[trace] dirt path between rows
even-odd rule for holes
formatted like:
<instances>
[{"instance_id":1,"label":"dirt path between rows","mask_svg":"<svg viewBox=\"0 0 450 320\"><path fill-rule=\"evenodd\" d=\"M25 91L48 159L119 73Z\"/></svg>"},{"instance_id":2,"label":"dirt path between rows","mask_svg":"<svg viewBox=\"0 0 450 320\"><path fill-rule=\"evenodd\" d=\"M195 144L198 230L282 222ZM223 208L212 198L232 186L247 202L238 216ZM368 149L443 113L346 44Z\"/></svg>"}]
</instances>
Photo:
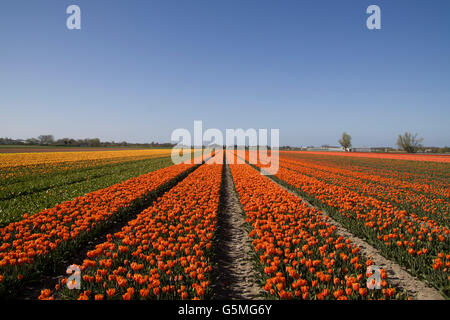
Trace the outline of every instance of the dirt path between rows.
<instances>
[{"instance_id":1,"label":"dirt path between rows","mask_svg":"<svg viewBox=\"0 0 450 320\"><path fill-rule=\"evenodd\" d=\"M222 188L220 204L218 216L216 250L215 254L217 266L214 272L215 278L212 298L218 300L230 299L237 300L249 300L261 298L263 291L257 280L260 276L254 268L252 256L255 254L252 248L251 240L245 227L245 218L236 192L234 186L229 166L224 164L223 184Z\"/></svg>"},{"instance_id":2,"label":"dirt path between rows","mask_svg":"<svg viewBox=\"0 0 450 320\"><path fill-rule=\"evenodd\" d=\"M380 254L378 250L369 244L364 240L355 236L340 224L329 216L327 212L311 204L298 193L280 184L270 176L268 176L271 180L284 189L298 197L310 207L315 209L328 217L327 223L336 226L336 230L337 234L349 239L357 246L361 248L361 252L366 256L372 258L374 265L381 267L386 270L388 277L388 282L393 286L401 290L406 290L411 298L418 300L445 300L445 298L435 289L425 282L414 277L398 264L386 258Z\"/></svg>"}]
</instances>

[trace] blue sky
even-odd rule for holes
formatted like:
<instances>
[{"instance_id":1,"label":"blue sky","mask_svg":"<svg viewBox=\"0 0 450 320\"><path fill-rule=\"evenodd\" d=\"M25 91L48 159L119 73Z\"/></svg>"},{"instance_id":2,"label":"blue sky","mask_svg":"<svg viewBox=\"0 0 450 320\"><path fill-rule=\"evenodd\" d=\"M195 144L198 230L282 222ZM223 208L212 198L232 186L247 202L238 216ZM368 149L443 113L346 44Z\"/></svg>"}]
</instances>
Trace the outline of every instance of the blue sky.
<instances>
[{"instance_id":1,"label":"blue sky","mask_svg":"<svg viewBox=\"0 0 450 320\"><path fill-rule=\"evenodd\" d=\"M335 144L343 131L352 134L354 146L394 146L397 134L405 131L418 132L426 145L450 145L450 1L350 0L333 1L197 0L120 1L116 0L1 0L0 5L0 136L23 138L45 134L75 138L98 137L104 140L139 142L169 141L172 130L183 127L192 130L194 120L203 120L204 128L279 128L281 145L308 145ZM79 5L82 12L82 29L70 31L66 27L66 8L73 3ZM381 6L382 30L366 29L366 9L371 3Z\"/></svg>"}]
</instances>

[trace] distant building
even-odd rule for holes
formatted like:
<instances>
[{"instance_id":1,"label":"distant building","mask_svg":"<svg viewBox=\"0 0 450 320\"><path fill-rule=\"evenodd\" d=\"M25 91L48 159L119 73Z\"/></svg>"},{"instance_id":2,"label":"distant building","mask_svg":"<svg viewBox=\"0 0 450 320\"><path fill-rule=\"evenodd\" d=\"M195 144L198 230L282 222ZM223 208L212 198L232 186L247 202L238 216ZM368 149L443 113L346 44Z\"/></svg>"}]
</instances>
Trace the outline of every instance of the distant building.
<instances>
[{"instance_id":1,"label":"distant building","mask_svg":"<svg viewBox=\"0 0 450 320\"><path fill-rule=\"evenodd\" d=\"M372 152L372 148L368 147L354 147L349 149L351 150L349 151L354 152Z\"/></svg>"},{"instance_id":2,"label":"distant building","mask_svg":"<svg viewBox=\"0 0 450 320\"><path fill-rule=\"evenodd\" d=\"M372 152L382 152L386 153L394 150L392 149L394 148L388 147L373 147L371 148Z\"/></svg>"},{"instance_id":3,"label":"distant building","mask_svg":"<svg viewBox=\"0 0 450 320\"><path fill-rule=\"evenodd\" d=\"M384 152L386 153L392 151L394 150L390 147L354 147L349 149L352 152Z\"/></svg>"},{"instance_id":4,"label":"distant building","mask_svg":"<svg viewBox=\"0 0 450 320\"><path fill-rule=\"evenodd\" d=\"M307 147L306 150L309 151L333 151L344 152L345 150L343 147L331 146L324 145L320 147Z\"/></svg>"}]
</instances>

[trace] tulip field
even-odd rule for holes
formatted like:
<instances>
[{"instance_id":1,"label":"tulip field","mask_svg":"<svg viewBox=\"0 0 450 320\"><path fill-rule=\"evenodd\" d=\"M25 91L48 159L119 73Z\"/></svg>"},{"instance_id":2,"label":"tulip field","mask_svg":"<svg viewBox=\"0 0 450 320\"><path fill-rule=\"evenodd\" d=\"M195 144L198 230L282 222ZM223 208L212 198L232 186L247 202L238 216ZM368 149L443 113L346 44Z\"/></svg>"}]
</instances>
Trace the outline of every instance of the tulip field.
<instances>
[{"instance_id":1,"label":"tulip field","mask_svg":"<svg viewBox=\"0 0 450 320\"><path fill-rule=\"evenodd\" d=\"M238 254L254 272L245 281L257 288L252 294L252 299L343 300L385 299L392 300L418 299L407 280L393 276L390 268L380 268L376 278L377 255L392 262L411 278L430 289L432 299L450 299L450 189L450 156L402 155L280 151L278 172L270 176L262 175L266 162L249 163L249 150L238 163L239 153L234 150L197 151L192 154L198 160L180 164L171 163L170 150L121 150L14 154L0 154L0 298L55 300L144 300L148 299L179 300L215 299L219 287L232 297L238 284L217 275L227 267L218 262L237 263L234 257ZM225 209L228 215L245 221L237 227L249 237L249 242L224 247L223 235L237 230L224 230ZM356 244L356 238L377 251L373 257ZM225 179L230 179L231 188L225 188Z\"/></svg>"}]
</instances>

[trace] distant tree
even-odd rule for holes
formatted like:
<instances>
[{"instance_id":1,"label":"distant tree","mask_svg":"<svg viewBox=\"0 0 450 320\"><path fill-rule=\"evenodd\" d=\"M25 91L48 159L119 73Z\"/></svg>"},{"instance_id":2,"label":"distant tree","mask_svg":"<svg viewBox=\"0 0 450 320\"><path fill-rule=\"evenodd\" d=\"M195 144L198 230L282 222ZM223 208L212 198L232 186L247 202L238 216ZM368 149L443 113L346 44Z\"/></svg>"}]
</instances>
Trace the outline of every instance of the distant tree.
<instances>
[{"instance_id":1,"label":"distant tree","mask_svg":"<svg viewBox=\"0 0 450 320\"><path fill-rule=\"evenodd\" d=\"M54 139L53 135L40 135L38 138L38 139L40 143L40 144L44 144L46 145L54 143Z\"/></svg>"},{"instance_id":2,"label":"distant tree","mask_svg":"<svg viewBox=\"0 0 450 320\"><path fill-rule=\"evenodd\" d=\"M351 139L352 139L350 135L345 132L342 134L342 138L338 141L341 146L347 151L349 151L349 149L351 146Z\"/></svg>"},{"instance_id":3,"label":"distant tree","mask_svg":"<svg viewBox=\"0 0 450 320\"><path fill-rule=\"evenodd\" d=\"M64 138L56 140L55 144L58 145L60 145L67 146L71 144L70 140L72 139L69 138Z\"/></svg>"},{"instance_id":4,"label":"distant tree","mask_svg":"<svg viewBox=\"0 0 450 320\"><path fill-rule=\"evenodd\" d=\"M409 153L414 153L418 151L422 146L421 143L423 140L423 138L417 138L417 133L415 134L414 135L408 132L405 132L404 136L400 134L397 139L397 145L401 151L402 150L403 150Z\"/></svg>"},{"instance_id":5,"label":"distant tree","mask_svg":"<svg viewBox=\"0 0 450 320\"><path fill-rule=\"evenodd\" d=\"M442 148L439 148L438 151L440 153L449 153L450 151L450 147L446 146Z\"/></svg>"},{"instance_id":6,"label":"distant tree","mask_svg":"<svg viewBox=\"0 0 450 320\"><path fill-rule=\"evenodd\" d=\"M9 138L5 137L6 138L0 138L0 145L7 145L12 144L12 142L13 140Z\"/></svg>"},{"instance_id":7,"label":"distant tree","mask_svg":"<svg viewBox=\"0 0 450 320\"><path fill-rule=\"evenodd\" d=\"M92 138L94 139L87 139L88 145L90 147L97 147L101 146L101 144L100 139L96 138Z\"/></svg>"},{"instance_id":8,"label":"distant tree","mask_svg":"<svg viewBox=\"0 0 450 320\"><path fill-rule=\"evenodd\" d=\"M153 147L156 148L172 148L177 144L165 143L161 143L153 141L152 143L129 143L125 141L119 142L112 141L110 142L103 142L98 138L75 139L71 138L63 138L55 140L54 135L41 135L37 138L30 138L25 140L21 139L14 139L6 137L0 137L0 145L33 145L60 146L83 147L115 147L119 146L124 147L131 146L143 148Z\"/></svg>"}]
</instances>

